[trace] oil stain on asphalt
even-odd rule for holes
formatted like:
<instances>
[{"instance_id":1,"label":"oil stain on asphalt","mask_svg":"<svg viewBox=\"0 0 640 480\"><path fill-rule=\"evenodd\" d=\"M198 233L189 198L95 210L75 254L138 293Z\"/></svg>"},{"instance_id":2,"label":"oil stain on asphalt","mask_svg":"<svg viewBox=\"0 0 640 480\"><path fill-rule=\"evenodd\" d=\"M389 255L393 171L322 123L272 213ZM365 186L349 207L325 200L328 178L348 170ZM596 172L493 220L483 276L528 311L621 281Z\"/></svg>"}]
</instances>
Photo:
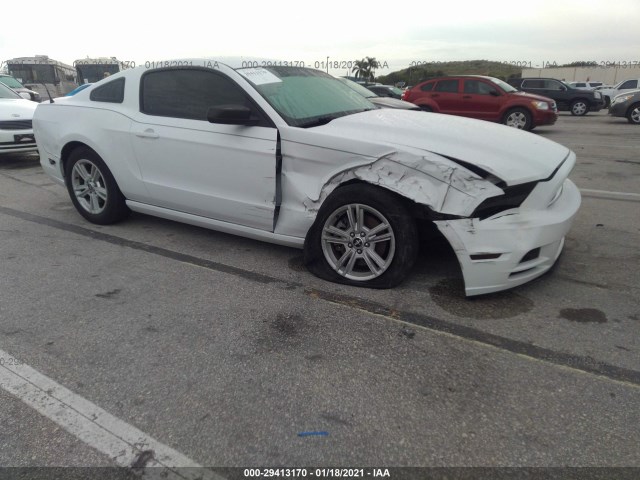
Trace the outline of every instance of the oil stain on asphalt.
<instances>
[{"instance_id":1,"label":"oil stain on asphalt","mask_svg":"<svg viewBox=\"0 0 640 480\"><path fill-rule=\"evenodd\" d=\"M584 323L605 323L608 321L606 316L601 310L590 308L572 309L574 308L566 308L561 310L560 311L560 317L573 322Z\"/></svg>"}]
</instances>

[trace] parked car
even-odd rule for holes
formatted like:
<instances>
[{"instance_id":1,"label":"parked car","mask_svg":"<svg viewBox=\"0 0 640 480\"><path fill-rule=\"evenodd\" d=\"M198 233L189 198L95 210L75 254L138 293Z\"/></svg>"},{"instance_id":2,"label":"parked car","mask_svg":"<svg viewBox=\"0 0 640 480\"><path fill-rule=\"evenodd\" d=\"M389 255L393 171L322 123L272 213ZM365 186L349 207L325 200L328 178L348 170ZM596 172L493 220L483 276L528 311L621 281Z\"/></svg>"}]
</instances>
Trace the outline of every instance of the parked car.
<instances>
[{"instance_id":1,"label":"parked car","mask_svg":"<svg viewBox=\"0 0 640 480\"><path fill-rule=\"evenodd\" d=\"M575 88L580 89L593 90L603 85L603 82L585 82L571 81L573 82L568 82L569 85Z\"/></svg>"},{"instance_id":2,"label":"parked car","mask_svg":"<svg viewBox=\"0 0 640 480\"><path fill-rule=\"evenodd\" d=\"M577 116L585 115L589 112L596 112L603 108L604 105L603 98L600 92L575 88L559 80L548 78L513 78L508 80L508 83L521 91L545 96L552 99L556 102L558 110L563 111L570 111L572 115Z\"/></svg>"},{"instance_id":3,"label":"parked car","mask_svg":"<svg viewBox=\"0 0 640 480\"><path fill-rule=\"evenodd\" d=\"M412 103L389 97L381 97L362 85L343 77L336 77L337 79L360 95L367 99L372 103L381 108L389 108L411 110L419 110L421 109Z\"/></svg>"},{"instance_id":4,"label":"parked car","mask_svg":"<svg viewBox=\"0 0 640 480\"><path fill-rule=\"evenodd\" d=\"M631 90L616 96L615 96L609 108L609 114L618 117L626 117L631 124L640 125L640 90Z\"/></svg>"},{"instance_id":5,"label":"parked car","mask_svg":"<svg viewBox=\"0 0 640 480\"><path fill-rule=\"evenodd\" d=\"M384 85L365 85L365 87L374 93L381 97L388 97L398 99L402 99L403 90L394 86Z\"/></svg>"},{"instance_id":6,"label":"parked car","mask_svg":"<svg viewBox=\"0 0 640 480\"><path fill-rule=\"evenodd\" d=\"M503 290L529 281L549 270L559 255L581 200L579 191L568 178L577 158L567 147L527 133L471 119L401 110L379 109L332 76L318 70L295 67L240 68L242 61L180 60L170 68L137 68L125 70L59 103L42 103L36 110L34 125L44 171L66 188L77 211L92 223L109 224L123 219L132 210L265 241L301 248L308 269L323 279L356 286L387 288L397 285L411 272L420 246L419 225L423 222L433 223L452 245L462 268L467 296Z\"/></svg>"},{"instance_id":7,"label":"parked car","mask_svg":"<svg viewBox=\"0 0 640 480\"><path fill-rule=\"evenodd\" d=\"M15 91L23 98L39 103L41 100L40 94L38 92L28 89L22 85L19 81L10 75L0 74L0 83L4 84Z\"/></svg>"},{"instance_id":8,"label":"parked car","mask_svg":"<svg viewBox=\"0 0 640 480\"><path fill-rule=\"evenodd\" d=\"M616 85L612 87L600 90L604 100L606 106L608 107L614 97L622 93L640 88L640 79L628 79L620 82Z\"/></svg>"},{"instance_id":9,"label":"parked car","mask_svg":"<svg viewBox=\"0 0 640 480\"><path fill-rule=\"evenodd\" d=\"M37 147L32 126L32 118L38 104L32 101L23 98L17 93L0 82L0 153L30 152L37 151Z\"/></svg>"},{"instance_id":10,"label":"parked car","mask_svg":"<svg viewBox=\"0 0 640 480\"><path fill-rule=\"evenodd\" d=\"M431 79L421 83L403 93L403 99L417 105L425 111L463 116L496 122L520 129L529 130L541 125L553 125L557 118L556 102L548 98L519 92L513 87L497 78L482 76L454 76Z\"/></svg>"}]
</instances>

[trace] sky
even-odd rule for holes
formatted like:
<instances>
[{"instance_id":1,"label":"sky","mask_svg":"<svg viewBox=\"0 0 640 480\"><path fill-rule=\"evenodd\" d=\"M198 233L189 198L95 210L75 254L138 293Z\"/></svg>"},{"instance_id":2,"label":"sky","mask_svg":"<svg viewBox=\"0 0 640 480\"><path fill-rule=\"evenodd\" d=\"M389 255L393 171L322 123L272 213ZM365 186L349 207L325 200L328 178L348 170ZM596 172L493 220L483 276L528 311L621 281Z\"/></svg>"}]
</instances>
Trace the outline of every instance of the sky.
<instances>
[{"instance_id":1,"label":"sky","mask_svg":"<svg viewBox=\"0 0 640 480\"><path fill-rule=\"evenodd\" d=\"M493 0L462 0L443 2L438 7L427 0L395 2L354 2L327 0L317 2L287 1L198 2L191 0L172 2L121 0L67 4L32 0L17 8L13 19L4 18L0 30L0 62L12 58L42 54L69 64L80 58L106 56L140 64L166 59L235 56L251 59L275 58L326 70L328 57L331 73L344 75L353 60L374 56L380 63L377 76L425 62L481 59L519 63L531 67L587 60L598 62L640 62L640 39L637 28L640 21L640 0L620 0L610 3L599 0L538 0L532 2Z\"/></svg>"}]
</instances>

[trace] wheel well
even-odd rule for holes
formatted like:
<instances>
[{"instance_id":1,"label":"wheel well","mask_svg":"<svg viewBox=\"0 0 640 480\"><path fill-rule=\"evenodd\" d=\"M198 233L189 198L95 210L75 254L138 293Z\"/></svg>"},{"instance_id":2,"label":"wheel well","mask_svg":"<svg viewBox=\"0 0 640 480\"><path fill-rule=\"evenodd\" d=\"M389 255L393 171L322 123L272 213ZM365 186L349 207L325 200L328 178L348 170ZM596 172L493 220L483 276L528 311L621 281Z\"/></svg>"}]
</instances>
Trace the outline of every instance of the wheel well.
<instances>
[{"instance_id":1,"label":"wheel well","mask_svg":"<svg viewBox=\"0 0 640 480\"><path fill-rule=\"evenodd\" d=\"M339 185L332 193L348 185L358 184L372 186L376 188L379 188L390 194L398 200L407 210L413 218L419 221L425 221L423 220L433 221L444 216L434 211L426 205L418 203L398 193L383 187L357 179L351 179Z\"/></svg>"},{"instance_id":2,"label":"wheel well","mask_svg":"<svg viewBox=\"0 0 640 480\"><path fill-rule=\"evenodd\" d=\"M93 151L89 146L81 142L77 141L73 141L68 143L62 148L61 155L61 159L62 171L63 175L66 175L66 165L70 155L76 148L83 147L89 149Z\"/></svg>"},{"instance_id":3,"label":"wheel well","mask_svg":"<svg viewBox=\"0 0 640 480\"><path fill-rule=\"evenodd\" d=\"M529 108L525 106L516 105L508 108L507 109L504 114L503 118L507 116L510 113L515 110L522 110L526 112L531 116L533 117L533 113L532 112Z\"/></svg>"},{"instance_id":4,"label":"wheel well","mask_svg":"<svg viewBox=\"0 0 640 480\"><path fill-rule=\"evenodd\" d=\"M627 109L626 113L625 117L626 116L630 115L631 111L635 108L636 108L640 107L640 102L638 102L633 104Z\"/></svg>"},{"instance_id":5,"label":"wheel well","mask_svg":"<svg viewBox=\"0 0 640 480\"><path fill-rule=\"evenodd\" d=\"M439 113L439 109L436 105L425 102L427 101L420 102L420 98L414 102L411 103L413 103L417 106L421 108L424 107L428 108L433 111L431 112L438 113Z\"/></svg>"},{"instance_id":6,"label":"wheel well","mask_svg":"<svg viewBox=\"0 0 640 480\"><path fill-rule=\"evenodd\" d=\"M580 101L584 102L585 104L589 105L589 103L588 99L580 97L575 99L574 98L571 102L571 106L572 105L577 102Z\"/></svg>"}]
</instances>

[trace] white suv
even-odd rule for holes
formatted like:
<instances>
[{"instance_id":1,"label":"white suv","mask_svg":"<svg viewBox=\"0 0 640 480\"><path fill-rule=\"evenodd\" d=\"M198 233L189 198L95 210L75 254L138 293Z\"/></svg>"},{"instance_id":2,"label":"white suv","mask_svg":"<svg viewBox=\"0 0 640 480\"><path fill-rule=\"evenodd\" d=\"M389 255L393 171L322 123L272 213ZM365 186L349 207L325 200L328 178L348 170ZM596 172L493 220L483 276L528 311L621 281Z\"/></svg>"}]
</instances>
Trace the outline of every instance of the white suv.
<instances>
[{"instance_id":1,"label":"white suv","mask_svg":"<svg viewBox=\"0 0 640 480\"><path fill-rule=\"evenodd\" d=\"M568 84L575 88L582 89L587 89L592 90L603 85L603 82L581 82L573 81Z\"/></svg>"}]
</instances>

